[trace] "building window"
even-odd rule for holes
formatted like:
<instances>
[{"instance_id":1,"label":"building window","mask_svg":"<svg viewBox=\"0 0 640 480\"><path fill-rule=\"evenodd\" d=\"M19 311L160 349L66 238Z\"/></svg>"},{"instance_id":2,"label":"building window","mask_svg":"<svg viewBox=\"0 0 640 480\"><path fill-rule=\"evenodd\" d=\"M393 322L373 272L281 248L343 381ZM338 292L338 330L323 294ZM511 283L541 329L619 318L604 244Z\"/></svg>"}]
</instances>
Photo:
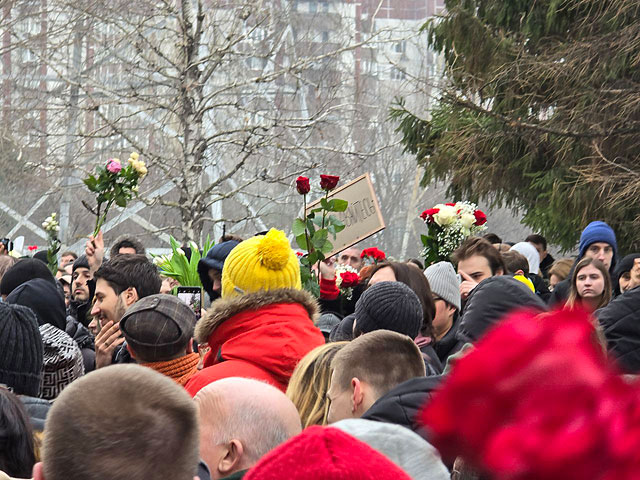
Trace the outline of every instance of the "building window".
<instances>
[{"instance_id":1,"label":"building window","mask_svg":"<svg viewBox=\"0 0 640 480\"><path fill-rule=\"evenodd\" d=\"M315 13L317 12L317 8L318 6L316 1L315 0L311 0L309 4L309 12L311 13Z\"/></svg>"},{"instance_id":2,"label":"building window","mask_svg":"<svg viewBox=\"0 0 640 480\"><path fill-rule=\"evenodd\" d=\"M392 67L390 76L392 80L403 80L407 77L406 76L405 72L401 70L396 67Z\"/></svg>"},{"instance_id":3,"label":"building window","mask_svg":"<svg viewBox=\"0 0 640 480\"><path fill-rule=\"evenodd\" d=\"M329 11L329 6L328 2L324 1L322 2L321 3L321 11L326 13L327 12Z\"/></svg>"},{"instance_id":4,"label":"building window","mask_svg":"<svg viewBox=\"0 0 640 480\"><path fill-rule=\"evenodd\" d=\"M329 41L329 32L327 31L323 31L322 34L322 42L324 42L325 43Z\"/></svg>"},{"instance_id":5,"label":"building window","mask_svg":"<svg viewBox=\"0 0 640 480\"><path fill-rule=\"evenodd\" d=\"M404 40L397 42L394 45L394 51L397 53L405 53L406 49L406 41Z\"/></svg>"}]
</instances>

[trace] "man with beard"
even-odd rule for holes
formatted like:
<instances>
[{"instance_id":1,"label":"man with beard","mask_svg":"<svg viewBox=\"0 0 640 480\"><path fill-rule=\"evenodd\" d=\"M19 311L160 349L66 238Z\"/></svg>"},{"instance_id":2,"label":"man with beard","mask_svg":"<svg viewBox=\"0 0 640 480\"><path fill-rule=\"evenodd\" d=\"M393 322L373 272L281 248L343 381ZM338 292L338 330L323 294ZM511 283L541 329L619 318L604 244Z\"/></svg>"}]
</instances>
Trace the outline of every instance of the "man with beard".
<instances>
[{"instance_id":1,"label":"man with beard","mask_svg":"<svg viewBox=\"0 0 640 480\"><path fill-rule=\"evenodd\" d=\"M96 369L114 363L128 363L132 361L130 356L123 344L125 340L119 327L119 323L127 308L141 298L159 293L161 285L161 280L154 265L143 255L117 255L108 261L104 262L94 275L96 283L95 300L91 314L97 322L100 329L95 341L96 353Z\"/></svg>"}]
</instances>

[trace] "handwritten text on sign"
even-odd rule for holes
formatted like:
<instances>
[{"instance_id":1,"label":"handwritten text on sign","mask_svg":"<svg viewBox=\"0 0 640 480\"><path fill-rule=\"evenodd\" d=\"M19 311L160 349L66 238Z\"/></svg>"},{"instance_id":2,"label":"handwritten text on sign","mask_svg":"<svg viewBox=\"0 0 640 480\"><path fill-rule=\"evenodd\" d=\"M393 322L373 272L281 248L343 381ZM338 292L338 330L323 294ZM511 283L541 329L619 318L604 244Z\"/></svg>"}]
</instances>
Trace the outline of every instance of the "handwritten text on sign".
<instances>
[{"instance_id":1,"label":"handwritten text on sign","mask_svg":"<svg viewBox=\"0 0 640 480\"><path fill-rule=\"evenodd\" d=\"M334 213L345 225L345 229L338 233L335 239L329 238L334 248L327 256L337 253L384 229L385 225L369 174L365 174L342 187L337 189L329 195L329 199L338 198L348 201L348 208L345 212ZM315 207L319 201L308 206L308 211Z\"/></svg>"}]
</instances>

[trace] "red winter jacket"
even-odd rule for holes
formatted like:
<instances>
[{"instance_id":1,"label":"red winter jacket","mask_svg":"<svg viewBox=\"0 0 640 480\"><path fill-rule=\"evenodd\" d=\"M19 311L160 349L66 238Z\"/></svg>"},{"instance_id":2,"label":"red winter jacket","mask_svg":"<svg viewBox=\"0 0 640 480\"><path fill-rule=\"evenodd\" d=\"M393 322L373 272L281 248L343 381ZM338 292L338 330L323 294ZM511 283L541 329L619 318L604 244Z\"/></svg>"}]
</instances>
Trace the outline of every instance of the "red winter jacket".
<instances>
[{"instance_id":1,"label":"red winter jacket","mask_svg":"<svg viewBox=\"0 0 640 480\"><path fill-rule=\"evenodd\" d=\"M193 396L203 387L219 379L231 377L253 378L265 381L285 391L295 366L310 350L324 343L324 337L314 323L319 311L316 300L306 291L290 289L281 289L245 294L240 296L217 300L205 317L196 324L195 337L199 344L208 343L210 350L204 358L204 368L190 379L186 386L187 391Z\"/></svg>"}]
</instances>

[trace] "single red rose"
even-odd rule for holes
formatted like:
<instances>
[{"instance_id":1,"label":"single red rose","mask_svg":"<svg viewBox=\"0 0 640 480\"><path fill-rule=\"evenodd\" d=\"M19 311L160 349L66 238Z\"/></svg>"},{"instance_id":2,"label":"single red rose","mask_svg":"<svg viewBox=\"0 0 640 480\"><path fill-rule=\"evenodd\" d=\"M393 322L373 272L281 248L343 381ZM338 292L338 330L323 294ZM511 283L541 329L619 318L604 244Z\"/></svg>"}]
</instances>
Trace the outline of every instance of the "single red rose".
<instances>
[{"instance_id":1,"label":"single red rose","mask_svg":"<svg viewBox=\"0 0 640 480\"><path fill-rule=\"evenodd\" d=\"M349 272L341 272L340 276L342 280L340 287L343 288L348 288L356 286L359 283L360 279L359 275L357 273Z\"/></svg>"},{"instance_id":2,"label":"single red rose","mask_svg":"<svg viewBox=\"0 0 640 480\"><path fill-rule=\"evenodd\" d=\"M34 251L38 249L38 246L36 245L31 245L27 247L29 251Z\"/></svg>"},{"instance_id":3,"label":"single red rose","mask_svg":"<svg viewBox=\"0 0 640 480\"><path fill-rule=\"evenodd\" d=\"M340 177L339 176L327 175L320 175L321 179L320 185L322 189L326 191L330 191L334 189L337 185L339 181Z\"/></svg>"},{"instance_id":4,"label":"single red rose","mask_svg":"<svg viewBox=\"0 0 640 480\"><path fill-rule=\"evenodd\" d=\"M429 208L431 209L427 209L420 214L420 218L421 218L427 223L433 223L433 216L439 212L439 208Z\"/></svg>"},{"instance_id":5,"label":"single red rose","mask_svg":"<svg viewBox=\"0 0 640 480\"><path fill-rule=\"evenodd\" d=\"M447 203L444 205L449 206L454 206L457 204L453 203Z\"/></svg>"},{"instance_id":6,"label":"single red rose","mask_svg":"<svg viewBox=\"0 0 640 480\"><path fill-rule=\"evenodd\" d=\"M300 258L304 256L304 253L302 252L296 251L297 258L298 257Z\"/></svg>"},{"instance_id":7,"label":"single red rose","mask_svg":"<svg viewBox=\"0 0 640 480\"><path fill-rule=\"evenodd\" d=\"M474 215L476 219L475 224L476 226L480 226L486 223L487 222L487 218L485 214L485 213L480 210L475 210Z\"/></svg>"},{"instance_id":8,"label":"single red rose","mask_svg":"<svg viewBox=\"0 0 640 480\"><path fill-rule=\"evenodd\" d=\"M310 183L309 178L301 176L299 176L296 181L296 187L299 194L304 195L310 192Z\"/></svg>"}]
</instances>

